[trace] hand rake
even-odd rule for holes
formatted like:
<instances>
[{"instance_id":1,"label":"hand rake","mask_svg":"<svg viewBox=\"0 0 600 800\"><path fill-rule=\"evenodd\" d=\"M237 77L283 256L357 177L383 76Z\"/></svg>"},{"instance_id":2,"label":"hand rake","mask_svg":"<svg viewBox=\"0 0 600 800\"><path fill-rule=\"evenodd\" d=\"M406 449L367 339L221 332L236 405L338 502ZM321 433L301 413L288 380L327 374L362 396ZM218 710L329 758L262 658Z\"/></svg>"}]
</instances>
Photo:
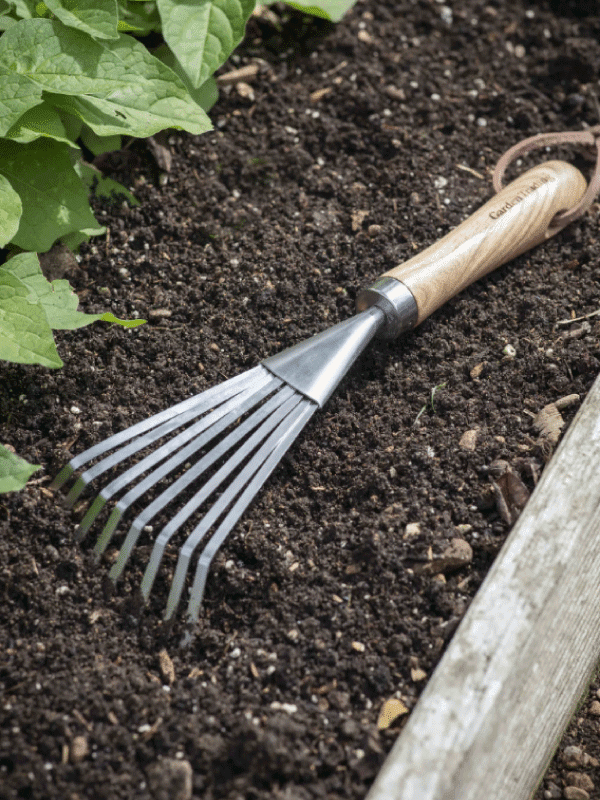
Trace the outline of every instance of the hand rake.
<instances>
[{"instance_id":1,"label":"hand rake","mask_svg":"<svg viewBox=\"0 0 600 800\"><path fill-rule=\"evenodd\" d=\"M120 495L94 547L98 556L107 548L122 517L145 495L155 490L145 507L134 518L109 575L117 581L141 535L162 512L170 518L156 538L140 587L144 601L148 599L167 545L190 518L202 514L180 548L166 607L165 620L171 619L177 610L195 550L207 539L196 566L187 612L190 620L197 621L211 562L229 533L317 408L321 408L360 354L376 335L391 339L414 327L468 284L561 230L555 215L574 206L583 196L587 184L579 171L564 161L549 161L519 176L452 232L420 254L388 272L357 296L357 315L270 358L248 371L108 438L72 459L57 476L52 488L60 487L81 467L95 461L76 480L65 501L72 506L87 485L125 461L133 462L102 489L79 524L77 534L80 540L91 527L106 502Z\"/></svg>"}]
</instances>

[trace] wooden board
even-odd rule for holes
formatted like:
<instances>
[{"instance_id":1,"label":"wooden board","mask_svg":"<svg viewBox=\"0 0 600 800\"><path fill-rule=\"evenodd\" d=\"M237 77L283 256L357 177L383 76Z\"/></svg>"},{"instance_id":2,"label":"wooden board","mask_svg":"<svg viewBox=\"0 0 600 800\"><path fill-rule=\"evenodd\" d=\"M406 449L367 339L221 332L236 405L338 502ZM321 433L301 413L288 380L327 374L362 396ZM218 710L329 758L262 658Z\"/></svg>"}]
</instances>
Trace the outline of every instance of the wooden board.
<instances>
[{"instance_id":1,"label":"wooden board","mask_svg":"<svg viewBox=\"0 0 600 800\"><path fill-rule=\"evenodd\" d=\"M600 657L600 382L596 380L460 625L367 796L369 800L527 800L536 789Z\"/></svg>"}]
</instances>

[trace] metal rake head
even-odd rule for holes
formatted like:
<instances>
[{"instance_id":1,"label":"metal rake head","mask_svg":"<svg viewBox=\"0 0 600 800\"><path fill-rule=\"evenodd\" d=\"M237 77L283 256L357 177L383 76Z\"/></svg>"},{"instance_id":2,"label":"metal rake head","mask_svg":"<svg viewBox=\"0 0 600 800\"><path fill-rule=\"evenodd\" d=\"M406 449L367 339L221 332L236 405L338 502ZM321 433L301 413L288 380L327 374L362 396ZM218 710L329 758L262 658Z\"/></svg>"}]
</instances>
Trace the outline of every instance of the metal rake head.
<instances>
[{"instance_id":1,"label":"metal rake head","mask_svg":"<svg viewBox=\"0 0 600 800\"><path fill-rule=\"evenodd\" d=\"M166 606L165 619L170 620L178 608L193 553L213 530L199 557L191 590L187 613L191 621L197 621L209 569L216 553L238 520L316 409L318 405L260 366L159 413L97 444L71 460L53 481L52 488L62 487L81 466L105 456L78 476L65 501L72 507L85 488L105 472L132 458L133 463L105 486L92 503L77 529L78 541L84 537L107 502L120 495L95 545L94 552L99 556L108 546L119 523L131 506L155 487L159 492L137 515L131 524L109 576L116 583L145 527L193 484L200 484L194 494L180 507L160 532L155 542L140 587L144 602L148 599L167 545L184 524L207 500L221 489L221 493L205 511L181 547Z\"/></svg>"}]
</instances>

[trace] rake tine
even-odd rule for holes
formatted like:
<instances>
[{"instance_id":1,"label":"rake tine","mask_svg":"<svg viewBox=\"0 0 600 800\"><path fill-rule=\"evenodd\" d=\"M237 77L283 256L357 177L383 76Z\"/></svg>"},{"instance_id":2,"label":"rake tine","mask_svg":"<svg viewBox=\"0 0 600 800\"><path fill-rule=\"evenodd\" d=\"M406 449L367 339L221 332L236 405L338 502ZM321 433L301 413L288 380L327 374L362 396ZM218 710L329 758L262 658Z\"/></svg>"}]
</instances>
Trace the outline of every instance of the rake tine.
<instances>
[{"instance_id":1,"label":"rake tine","mask_svg":"<svg viewBox=\"0 0 600 800\"><path fill-rule=\"evenodd\" d=\"M87 484L96 477L117 464L129 455L148 445L212 407L238 394L248 386L253 385L256 379L264 376L265 370L259 365L253 369L182 402L124 430L95 445L72 459L61 471L50 487L54 489L60 488L76 470L93 459L139 436L132 444L137 445L125 454L119 457L124 451L120 450L104 459L95 466L103 468L88 470L79 477L65 500L67 506L73 505ZM141 435L151 431L145 436Z\"/></svg>"},{"instance_id":2,"label":"rake tine","mask_svg":"<svg viewBox=\"0 0 600 800\"><path fill-rule=\"evenodd\" d=\"M165 490L137 516L131 525L126 538L120 549L117 560L110 573L110 578L115 582L119 578L136 543L144 527L171 501L244 436L258 424L265 414L264 407L273 408L273 398L257 411L238 428L231 433ZM95 548L95 553L101 553L107 544L104 540L106 530L111 522L110 518L106 527ZM198 506L199 502L194 502L197 495L183 507L187 509L192 504L191 509L184 519ZM112 535L113 527L108 530L108 536ZM206 437L207 441L213 437ZM232 416L237 419L237 414ZM196 443L192 442L190 447Z\"/></svg>"},{"instance_id":3,"label":"rake tine","mask_svg":"<svg viewBox=\"0 0 600 800\"><path fill-rule=\"evenodd\" d=\"M148 455L116 478L101 491L79 525L77 531L77 538L81 539L90 528L104 504L113 496L191 439L191 443L177 452L163 464L153 471L121 500L113 511L110 519L102 533L101 539L107 541L103 547L96 546L96 552L101 555L126 508L140 496L202 447L242 413L246 407L251 407L256 401L256 397L262 398L278 387L282 383L274 378L258 388L250 387L223 403L209 414Z\"/></svg>"},{"instance_id":4,"label":"rake tine","mask_svg":"<svg viewBox=\"0 0 600 800\"><path fill-rule=\"evenodd\" d=\"M231 473L265 438L265 424L256 427L267 418L272 429L290 412L292 407L298 403L297 393L290 387L285 387L242 425L222 442L222 446L213 461L220 457L235 444L243 440L246 434L257 427L255 431L218 471L190 500L162 530L155 543L141 585L142 598L147 601L167 545L175 533L189 517L218 487ZM116 572L117 564L112 568Z\"/></svg>"},{"instance_id":5,"label":"rake tine","mask_svg":"<svg viewBox=\"0 0 600 800\"><path fill-rule=\"evenodd\" d=\"M197 621L208 571L215 554L237 521L316 409L318 405L298 394L295 406L271 433L252 459L194 529L181 549L166 608L165 620L169 621L176 611L181 597L190 560L197 546L212 525L241 491L242 494L209 542L202 554L198 566L188 609L188 615L191 621Z\"/></svg>"}]
</instances>

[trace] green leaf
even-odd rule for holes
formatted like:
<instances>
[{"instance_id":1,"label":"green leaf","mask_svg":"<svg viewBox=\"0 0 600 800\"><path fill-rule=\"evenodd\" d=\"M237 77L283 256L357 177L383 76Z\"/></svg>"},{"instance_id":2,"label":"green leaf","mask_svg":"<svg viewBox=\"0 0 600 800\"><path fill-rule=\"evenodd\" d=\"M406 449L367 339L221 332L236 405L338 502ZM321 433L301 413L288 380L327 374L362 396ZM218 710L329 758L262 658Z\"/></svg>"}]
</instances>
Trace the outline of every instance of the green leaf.
<instances>
[{"instance_id":1,"label":"green leaf","mask_svg":"<svg viewBox=\"0 0 600 800\"><path fill-rule=\"evenodd\" d=\"M37 255L33 253L24 253L13 257L0 268L0 276L4 269L22 283L29 291L28 300L33 303L38 303L44 311L49 326L54 330L72 330L86 326L97 320L118 324L124 327L136 327L144 323L144 320L120 320L109 312L98 314L88 314L78 311L79 300L67 281L60 279L49 282L42 273Z\"/></svg>"},{"instance_id":2,"label":"green leaf","mask_svg":"<svg viewBox=\"0 0 600 800\"><path fill-rule=\"evenodd\" d=\"M77 117L59 110L59 115L66 131L68 139L72 142L76 142L80 135L83 125L82 121Z\"/></svg>"},{"instance_id":3,"label":"green leaf","mask_svg":"<svg viewBox=\"0 0 600 800\"><path fill-rule=\"evenodd\" d=\"M23 145L42 137L47 137L64 143L72 147L76 147L69 137L67 131L59 114L54 108L44 101L42 104L28 110L18 120L6 133L6 137Z\"/></svg>"},{"instance_id":4,"label":"green leaf","mask_svg":"<svg viewBox=\"0 0 600 800\"><path fill-rule=\"evenodd\" d=\"M0 66L20 76L26 76L48 93L47 98L53 105L79 117L101 136L124 133L139 137L146 137L168 127L182 128L192 133L204 133L212 128L210 120L190 97L180 79L167 67L151 55L143 44L124 34L106 46L73 29L67 29L57 21L37 19L18 23L0 37Z\"/></svg>"},{"instance_id":5,"label":"green leaf","mask_svg":"<svg viewBox=\"0 0 600 800\"><path fill-rule=\"evenodd\" d=\"M9 0L9 4L14 8L17 17L25 19L29 19L35 16L35 12L36 0Z\"/></svg>"},{"instance_id":6,"label":"green leaf","mask_svg":"<svg viewBox=\"0 0 600 800\"><path fill-rule=\"evenodd\" d=\"M113 40L118 38L117 29L118 18L116 0L45 0L45 4L64 25L84 32L96 39L102 39Z\"/></svg>"},{"instance_id":7,"label":"green leaf","mask_svg":"<svg viewBox=\"0 0 600 800\"><path fill-rule=\"evenodd\" d=\"M89 207L86 190L71 164L70 149L67 145L47 139L43 137L25 146L8 140L1 141L0 170L10 182L13 188L20 196L23 207L19 228L12 240L13 244L25 250L46 252L58 238L75 230L98 234L105 230L97 224Z\"/></svg>"},{"instance_id":8,"label":"green leaf","mask_svg":"<svg viewBox=\"0 0 600 800\"><path fill-rule=\"evenodd\" d=\"M42 103L42 90L34 84L27 77L11 71L0 62L0 136L4 136L16 122L30 109ZM0 39L0 44L8 34L4 33Z\"/></svg>"},{"instance_id":9,"label":"green leaf","mask_svg":"<svg viewBox=\"0 0 600 800\"><path fill-rule=\"evenodd\" d=\"M22 283L29 291L27 298L29 302L39 304L45 314L47 322L51 329L73 329L88 324L84 321L79 323L77 308L79 303L78 299L66 280L56 280L51 283L46 279L41 270L38 258L35 253L23 253L13 257L0 268L0 277L3 271L7 272ZM83 313L81 317L86 318ZM76 319L77 323L73 324Z\"/></svg>"},{"instance_id":10,"label":"green leaf","mask_svg":"<svg viewBox=\"0 0 600 800\"><path fill-rule=\"evenodd\" d=\"M0 493L4 493L21 490L32 474L41 468L40 465L34 465L8 450L5 446L0 445Z\"/></svg>"},{"instance_id":11,"label":"green leaf","mask_svg":"<svg viewBox=\"0 0 600 800\"><path fill-rule=\"evenodd\" d=\"M0 175L0 247L4 247L11 240L18 230L19 222L22 212L22 205L19 195L15 192L10 183L3 175Z\"/></svg>"},{"instance_id":12,"label":"green leaf","mask_svg":"<svg viewBox=\"0 0 600 800\"><path fill-rule=\"evenodd\" d=\"M208 112L217 101L219 96L218 84L212 75L198 88L193 87L187 75L168 46L164 44L153 51L153 55L177 74L187 88L188 92L192 98L204 111Z\"/></svg>"},{"instance_id":13,"label":"green leaf","mask_svg":"<svg viewBox=\"0 0 600 800\"><path fill-rule=\"evenodd\" d=\"M134 328L146 323L146 319L139 319L125 320L118 318L110 312L106 312L101 314L85 314L90 323L97 320L118 325L125 328Z\"/></svg>"},{"instance_id":14,"label":"green leaf","mask_svg":"<svg viewBox=\"0 0 600 800\"><path fill-rule=\"evenodd\" d=\"M118 30L125 32L129 30L134 31L137 36L142 37L146 36L153 32L160 32L161 28L161 21L155 3L144 2L146 0L132 0L132 3L119 3L119 21Z\"/></svg>"},{"instance_id":15,"label":"green leaf","mask_svg":"<svg viewBox=\"0 0 600 800\"><path fill-rule=\"evenodd\" d=\"M55 368L63 365L55 345L51 330L42 307L38 303L29 301L30 289L7 269L5 264L0 270L0 359L23 364L37 364Z\"/></svg>"},{"instance_id":16,"label":"green leaf","mask_svg":"<svg viewBox=\"0 0 600 800\"><path fill-rule=\"evenodd\" d=\"M83 143L94 156L98 156L105 153L116 151L121 149L122 143L122 139L120 135L104 136L99 136L86 125L83 125L81 132L81 139Z\"/></svg>"},{"instance_id":17,"label":"green leaf","mask_svg":"<svg viewBox=\"0 0 600 800\"><path fill-rule=\"evenodd\" d=\"M311 0L297 0L294 2L287 2L286 4L296 9L337 23L351 7L355 5L356 0L322 0L318 4L314 4Z\"/></svg>"},{"instance_id":18,"label":"green leaf","mask_svg":"<svg viewBox=\"0 0 600 800\"><path fill-rule=\"evenodd\" d=\"M0 31L4 31L17 23L17 21L11 17L2 15L0 18Z\"/></svg>"},{"instance_id":19,"label":"green leaf","mask_svg":"<svg viewBox=\"0 0 600 800\"><path fill-rule=\"evenodd\" d=\"M156 0L162 23L162 33L165 40L181 65L194 88L198 88L221 66L244 36L246 22L256 6L255 0L183 0Z\"/></svg>"},{"instance_id":20,"label":"green leaf","mask_svg":"<svg viewBox=\"0 0 600 800\"><path fill-rule=\"evenodd\" d=\"M96 197L111 199L116 197L123 196L131 207L139 206L140 204L136 197L124 186L115 180L105 176L96 168L80 160L75 165L75 169L82 180L89 190L93 192Z\"/></svg>"}]
</instances>

